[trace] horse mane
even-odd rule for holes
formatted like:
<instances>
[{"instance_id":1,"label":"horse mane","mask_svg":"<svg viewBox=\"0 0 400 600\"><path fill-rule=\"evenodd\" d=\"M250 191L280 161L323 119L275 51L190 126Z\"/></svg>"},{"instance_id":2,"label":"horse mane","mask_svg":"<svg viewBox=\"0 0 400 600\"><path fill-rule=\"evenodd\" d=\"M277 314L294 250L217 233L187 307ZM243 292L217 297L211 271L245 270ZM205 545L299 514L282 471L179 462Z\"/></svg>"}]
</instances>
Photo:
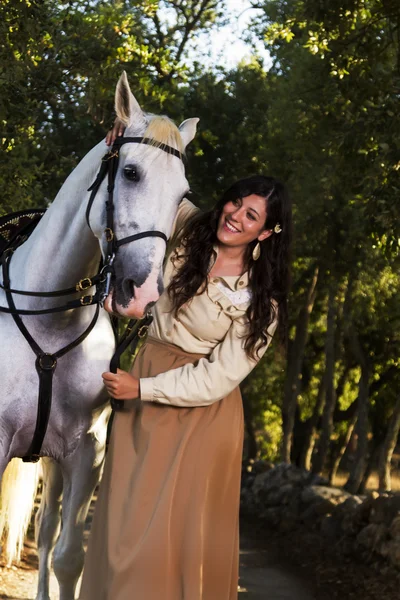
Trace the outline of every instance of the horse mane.
<instances>
[{"instance_id":1,"label":"horse mane","mask_svg":"<svg viewBox=\"0 0 400 600\"><path fill-rule=\"evenodd\" d=\"M183 154L185 150L184 144L179 129L169 117L162 115L153 115L148 115L149 122L146 130L144 133L144 137L149 138L155 142L151 145L158 146L165 144L174 148Z\"/></svg>"}]
</instances>

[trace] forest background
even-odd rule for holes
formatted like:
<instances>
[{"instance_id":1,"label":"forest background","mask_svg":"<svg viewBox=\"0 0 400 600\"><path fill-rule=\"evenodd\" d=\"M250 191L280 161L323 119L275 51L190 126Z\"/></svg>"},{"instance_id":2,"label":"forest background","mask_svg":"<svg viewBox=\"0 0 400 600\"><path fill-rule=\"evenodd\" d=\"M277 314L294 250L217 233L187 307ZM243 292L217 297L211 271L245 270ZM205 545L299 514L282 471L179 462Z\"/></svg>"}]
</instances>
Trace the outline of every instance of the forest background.
<instances>
[{"instance_id":1,"label":"forest background","mask_svg":"<svg viewBox=\"0 0 400 600\"><path fill-rule=\"evenodd\" d=\"M207 208L237 178L256 173L272 174L288 183L294 206L293 284L289 302L290 338L286 354L276 342L243 386L246 429L246 460L263 459L292 462L334 479L342 461L349 491L362 492L373 469L378 469L380 490L391 489L391 467L400 429L400 304L399 300L400 200L400 6L397 0L253 0L244 37L250 56L232 68L210 62L204 38L220 35L221 28L235 18L221 0L68 0L0 0L0 215L27 207L44 207L53 199L67 175L87 151L102 138L112 121L114 88L122 70L126 70L134 94L147 111L167 114L178 122L193 115L201 118L199 132L189 150L188 175L195 203ZM261 43L269 52L269 62L258 53Z\"/></svg>"}]
</instances>

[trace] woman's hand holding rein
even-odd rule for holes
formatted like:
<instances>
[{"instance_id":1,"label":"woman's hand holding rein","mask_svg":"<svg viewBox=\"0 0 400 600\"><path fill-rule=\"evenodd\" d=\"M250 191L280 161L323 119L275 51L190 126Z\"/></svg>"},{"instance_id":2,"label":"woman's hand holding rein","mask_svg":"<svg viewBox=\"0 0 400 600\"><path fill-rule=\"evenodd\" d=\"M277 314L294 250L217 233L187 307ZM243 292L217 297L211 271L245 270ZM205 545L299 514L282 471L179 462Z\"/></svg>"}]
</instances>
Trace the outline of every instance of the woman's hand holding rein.
<instances>
[{"instance_id":1,"label":"woman's hand holding rein","mask_svg":"<svg viewBox=\"0 0 400 600\"><path fill-rule=\"evenodd\" d=\"M117 373L105 372L102 375L103 381L109 395L113 398L119 400L132 400L140 397L140 391L139 380L128 373L120 369L117 369Z\"/></svg>"}]
</instances>

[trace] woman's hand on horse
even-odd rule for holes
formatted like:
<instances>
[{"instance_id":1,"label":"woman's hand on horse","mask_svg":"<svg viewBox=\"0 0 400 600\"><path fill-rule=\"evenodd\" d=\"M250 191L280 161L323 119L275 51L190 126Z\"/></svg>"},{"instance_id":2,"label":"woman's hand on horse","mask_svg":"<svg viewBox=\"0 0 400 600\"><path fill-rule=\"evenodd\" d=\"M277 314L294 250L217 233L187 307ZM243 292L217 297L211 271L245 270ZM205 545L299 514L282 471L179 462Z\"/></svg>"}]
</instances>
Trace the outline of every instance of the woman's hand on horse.
<instances>
[{"instance_id":1,"label":"woman's hand on horse","mask_svg":"<svg viewBox=\"0 0 400 600\"><path fill-rule=\"evenodd\" d=\"M113 125L108 132L106 138L106 145L111 146L114 142L117 137L123 135L124 132L126 128L126 125L121 121L117 117L115 120Z\"/></svg>"},{"instance_id":2,"label":"woman's hand on horse","mask_svg":"<svg viewBox=\"0 0 400 600\"><path fill-rule=\"evenodd\" d=\"M139 380L128 373L120 369L117 369L117 373L106 372L102 374L104 384L110 396L111 397L118 400L130 400L139 398L140 394Z\"/></svg>"}]
</instances>

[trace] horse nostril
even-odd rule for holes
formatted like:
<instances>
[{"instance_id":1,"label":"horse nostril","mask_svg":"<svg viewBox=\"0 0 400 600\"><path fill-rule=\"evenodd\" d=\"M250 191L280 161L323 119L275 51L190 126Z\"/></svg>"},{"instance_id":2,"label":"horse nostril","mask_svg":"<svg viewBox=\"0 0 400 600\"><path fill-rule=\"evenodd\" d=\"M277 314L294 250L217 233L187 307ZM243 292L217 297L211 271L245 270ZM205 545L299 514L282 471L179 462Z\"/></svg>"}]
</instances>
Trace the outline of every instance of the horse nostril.
<instances>
[{"instance_id":1,"label":"horse nostril","mask_svg":"<svg viewBox=\"0 0 400 600\"><path fill-rule=\"evenodd\" d=\"M124 296L129 298L133 297L134 298L135 297L135 293L134 289L135 287L135 283L133 279L129 278L125 278L123 281L122 286Z\"/></svg>"}]
</instances>

